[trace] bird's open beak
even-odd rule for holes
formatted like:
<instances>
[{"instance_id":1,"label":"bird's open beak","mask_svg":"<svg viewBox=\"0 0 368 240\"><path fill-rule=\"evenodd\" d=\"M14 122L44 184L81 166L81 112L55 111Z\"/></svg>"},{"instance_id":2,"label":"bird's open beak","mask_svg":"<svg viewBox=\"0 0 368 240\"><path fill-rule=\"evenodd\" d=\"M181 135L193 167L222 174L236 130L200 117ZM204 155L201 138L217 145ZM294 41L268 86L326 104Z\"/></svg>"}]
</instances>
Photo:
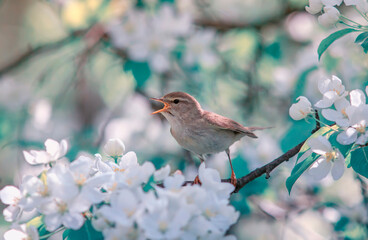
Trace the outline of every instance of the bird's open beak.
<instances>
[{"instance_id":1,"label":"bird's open beak","mask_svg":"<svg viewBox=\"0 0 368 240\"><path fill-rule=\"evenodd\" d=\"M163 112L168 110L170 106L168 106L170 105L162 100L164 99L153 98L149 98L152 100L160 102L164 104L164 107L163 108L152 113L151 113L152 115L158 113Z\"/></svg>"}]
</instances>

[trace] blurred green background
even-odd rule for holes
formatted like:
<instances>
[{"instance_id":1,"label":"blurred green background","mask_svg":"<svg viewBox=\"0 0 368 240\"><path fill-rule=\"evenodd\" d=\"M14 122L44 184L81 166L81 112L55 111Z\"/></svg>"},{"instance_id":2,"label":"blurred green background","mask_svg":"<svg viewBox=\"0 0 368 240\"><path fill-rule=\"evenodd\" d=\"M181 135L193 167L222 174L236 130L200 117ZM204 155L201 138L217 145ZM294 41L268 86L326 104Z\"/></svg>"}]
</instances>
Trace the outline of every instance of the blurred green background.
<instances>
[{"instance_id":1,"label":"blurred green background","mask_svg":"<svg viewBox=\"0 0 368 240\"><path fill-rule=\"evenodd\" d=\"M123 140L128 151L135 151L140 161L152 161L157 168L169 163L172 170L181 169L189 180L194 179L200 161L181 148L170 135L168 123L161 117L149 114L159 107L150 101L149 97L160 97L172 91L184 91L196 97L204 109L224 115L248 126L273 126L274 128L259 133L259 139L243 139L232 147L235 174L240 177L274 159L306 138L314 127L313 123L292 121L288 115L289 105L300 95L307 96L313 103L321 97L317 87L317 81L332 74L341 78L347 89L361 88L366 83L368 61L361 48L353 43L354 35L344 37L332 45L319 62L317 55L318 43L334 30L320 27L315 17L304 11L308 1L294 0L178 0L174 1L152 0L57 0L53 1L31 0L1 0L0 6L0 188L11 183L17 185L26 172L37 172L37 168L26 165L21 150L43 148L43 142L48 138L59 140L66 138L71 145L67 156L72 160L83 150L92 154L99 152L107 139L117 137ZM295 163L294 158L273 171L269 180L260 177L232 196L232 203L241 214L239 221L230 231L241 239L368 239L367 197L362 189L366 182L359 182L350 168L337 183L328 177L318 184L304 178L297 182L290 196L285 187L285 181ZM164 4L169 4L179 12L191 14L193 27L199 31L211 29L215 34L210 47L216 57L216 64L210 66L202 61L190 66L183 64L186 39L178 39L183 46L170 53L170 68L162 72L155 71L147 61L132 60L127 53L115 47L105 27L114 19L123 17L132 7L153 13ZM219 169L223 178L229 177L230 172L225 152L207 157L208 166ZM0 217L0 235L10 226Z\"/></svg>"}]
</instances>

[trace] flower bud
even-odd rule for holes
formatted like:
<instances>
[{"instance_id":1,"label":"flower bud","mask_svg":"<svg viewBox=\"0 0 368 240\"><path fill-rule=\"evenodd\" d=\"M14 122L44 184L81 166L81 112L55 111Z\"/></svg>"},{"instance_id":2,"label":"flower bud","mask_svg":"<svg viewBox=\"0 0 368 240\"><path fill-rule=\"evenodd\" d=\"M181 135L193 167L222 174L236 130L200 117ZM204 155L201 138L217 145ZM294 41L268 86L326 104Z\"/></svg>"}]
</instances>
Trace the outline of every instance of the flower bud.
<instances>
[{"instance_id":1,"label":"flower bud","mask_svg":"<svg viewBox=\"0 0 368 240\"><path fill-rule=\"evenodd\" d=\"M125 150L125 148L124 143L119 139L115 138L113 139L109 139L107 143L104 146L104 152L108 155L112 157L117 157L122 156Z\"/></svg>"},{"instance_id":2,"label":"flower bud","mask_svg":"<svg viewBox=\"0 0 368 240\"><path fill-rule=\"evenodd\" d=\"M307 117L308 115L312 113L311 103L310 102L306 97L302 96L301 96L297 98L298 102L291 105L289 112L290 117L295 120L300 120Z\"/></svg>"}]
</instances>

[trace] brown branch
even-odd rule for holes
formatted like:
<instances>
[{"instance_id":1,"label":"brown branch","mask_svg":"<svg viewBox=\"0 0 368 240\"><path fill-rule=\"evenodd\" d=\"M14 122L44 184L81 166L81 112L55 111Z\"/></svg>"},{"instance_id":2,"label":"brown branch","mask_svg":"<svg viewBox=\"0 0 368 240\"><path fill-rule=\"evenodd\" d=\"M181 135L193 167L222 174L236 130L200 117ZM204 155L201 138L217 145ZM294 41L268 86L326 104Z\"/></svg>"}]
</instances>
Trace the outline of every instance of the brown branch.
<instances>
[{"instance_id":1,"label":"brown branch","mask_svg":"<svg viewBox=\"0 0 368 240\"><path fill-rule=\"evenodd\" d=\"M51 51L59 48L63 46L71 40L76 37L84 35L87 31L85 30L83 31L77 31L72 33L66 37L58 41L44 45L33 48L28 49L27 51L23 53L12 61L4 66L0 66L0 76L4 75L15 69L23 64L33 57L34 57L43 53Z\"/></svg>"}]
</instances>

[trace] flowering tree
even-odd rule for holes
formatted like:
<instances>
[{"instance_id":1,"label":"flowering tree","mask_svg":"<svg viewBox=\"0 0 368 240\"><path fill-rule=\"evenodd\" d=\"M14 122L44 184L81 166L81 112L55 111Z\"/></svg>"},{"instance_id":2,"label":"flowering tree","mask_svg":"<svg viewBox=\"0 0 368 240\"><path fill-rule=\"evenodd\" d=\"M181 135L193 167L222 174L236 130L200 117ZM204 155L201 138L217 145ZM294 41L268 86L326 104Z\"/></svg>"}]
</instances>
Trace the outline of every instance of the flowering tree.
<instances>
[{"instance_id":1,"label":"flowering tree","mask_svg":"<svg viewBox=\"0 0 368 240\"><path fill-rule=\"evenodd\" d=\"M15 143L22 147L24 161L35 169L23 174L18 186L6 185L0 191L0 199L6 206L3 211L4 220L12 223L10 230L5 230L4 239L45 239L59 233L63 239L237 239L231 228L242 220L249 196L267 188L262 185L252 188L264 174L267 180L274 171L270 184L281 176L282 185L291 195L296 187L310 189L301 179L305 179L320 188L328 179L338 181L350 170L361 187L361 193L359 225L350 232L359 231L363 239L368 236L367 188L368 168L368 114L365 60L368 49L367 17L368 5L367 0L310 0L308 6L291 4L278 10L283 14L266 17L263 21L244 19L253 12L244 15L242 10L249 7L242 1L223 4L219 1L91 1L48 1L58 11L68 29L56 42L33 44L21 54L0 67L0 82L4 97L4 113L18 110L20 128L14 133L7 126L18 119L0 120L0 126L4 131L4 147ZM264 141L246 148L244 155L248 162L234 162L242 173L235 186L229 183L231 179L221 178L222 172L204 163L199 166L198 173L201 185L193 185L190 167L181 167L182 159L192 164L192 156L180 154L170 145L174 140L169 137L169 130L159 119L147 115L155 105L148 103L148 97L179 88L188 91L207 92L209 97L201 99L210 107L238 112L222 105L223 92L231 92L227 96L246 119L259 118L262 125L274 125L276 134L287 132L281 141L282 151L272 150L274 136L262 135ZM43 62L46 66L37 77L37 85L42 90L36 91L30 83L20 84L11 76L16 70L25 68L26 62L49 52L61 56L48 66L48 60ZM343 222L353 217L347 213L336 211L329 205L318 209L317 198L311 207L323 211L336 230L349 232L335 237L351 237L348 223ZM323 31L322 39L313 40L318 46L311 57L307 36L302 34L317 13L319 25L334 29L331 35ZM69 122L69 115L61 111L57 119L51 119L56 105L74 98L79 120ZM270 205L256 198L253 204L277 221L281 213L280 206ZM303 48L302 55L309 58L283 57L280 48ZM290 40L283 44L284 35L271 34L276 26L285 28ZM297 160L287 167L287 176L280 175L279 166L292 159ZM51 103L45 98L32 97L31 91L43 96L56 94ZM259 160L268 150L267 161L251 165L253 158ZM289 130L281 127L278 116L289 121ZM41 87L52 82L55 77L64 84L51 85L45 90ZM42 147L40 139L53 136L61 141L47 139ZM297 79L292 87L285 81L287 77ZM344 36L354 36L342 45L338 45ZM68 92L74 86L77 91L71 98ZM296 18L295 13L304 20L298 26ZM271 0L268 4L275 9L282 8L276 5ZM162 152L171 161L169 165L161 156ZM292 206L291 197L281 199ZM69 75L62 77L58 74L69 70ZM339 58L350 59L355 62L342 62ZM234 96L238 90L243 97L239 99ZM308 88L318 89L317 93L308 92ZM260 145L261 149L255 154L255 145ZM289 104L291 94L296 101ZM125 152L125 143L127 148L136 150ZM314 75L323 71L323 77ZM18 101L9 101L13 95ZM261 115L254 109L262 109ZM25 113L30 120L22 118ZM124 111L118 112L122 104ZM289 214L283 213L286 220Z\"/></svg>"}]
</instances>

